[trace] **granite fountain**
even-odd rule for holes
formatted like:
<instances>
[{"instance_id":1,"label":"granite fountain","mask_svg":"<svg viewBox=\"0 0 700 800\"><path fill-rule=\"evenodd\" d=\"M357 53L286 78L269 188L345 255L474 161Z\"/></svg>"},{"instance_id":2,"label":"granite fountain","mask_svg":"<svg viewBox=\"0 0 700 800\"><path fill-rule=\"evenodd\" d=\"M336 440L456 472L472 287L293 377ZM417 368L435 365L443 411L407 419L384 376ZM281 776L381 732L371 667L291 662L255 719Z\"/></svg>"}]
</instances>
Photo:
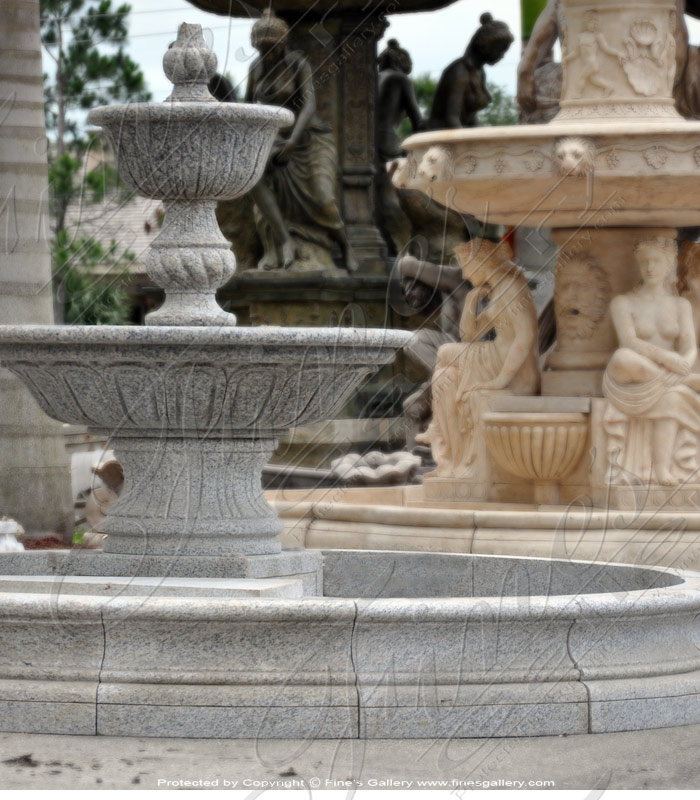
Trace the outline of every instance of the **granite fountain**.
<instances>
[{"instance_id":1,"label":"granite fountain","mask_svg":"<svg viewBox=\"0 0 700 800\"><path fill-rule=\"evenodd\" d=\"M0 553L0 728L5 731L135 736L341 738L518 736L629 730L700 721L700 579L689 573L596 563L447 554L280 549L281 522L260 490L260 472L280 432L295 424L331 417L363 378L389 361L410 334L388 330L243 328L215 302L214 292L234 271L233 259L214 222L213 202L242 193L260 177L278 129L292 120L288 110L213 102L205 88L216 63L197 26L183 25L163 64L175 87L167 103L95 108L89 118L110 137L123 180L138 192L165 200L165 222L149 256L149 272L166 290L166 302L140 327L0 327L0 361L22 378L47 415L108 433L125 470L125 489L103 522L108 538L103 551Z\"/></svg>"}]
</instances>

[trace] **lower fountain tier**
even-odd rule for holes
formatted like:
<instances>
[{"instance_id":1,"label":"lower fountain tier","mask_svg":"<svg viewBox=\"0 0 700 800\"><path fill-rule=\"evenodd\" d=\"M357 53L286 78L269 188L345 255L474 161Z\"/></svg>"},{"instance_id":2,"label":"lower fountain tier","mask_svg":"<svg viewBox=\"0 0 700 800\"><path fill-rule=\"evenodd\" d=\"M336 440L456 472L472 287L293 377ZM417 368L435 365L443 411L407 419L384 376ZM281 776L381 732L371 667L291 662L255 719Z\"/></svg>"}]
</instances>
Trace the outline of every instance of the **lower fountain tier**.
<instances>
[{"instance_id":1,"label":"lower fountain tier","mask_svg":"<svg viewBox=\"0 0 700 800\"><path fill-rule=\"evenodd\" d=\"M403 142L409 158L398 179L405 188L423 191L437 202L488 222L530 228L624 227L641 225L682 227L700 225L700 207L695 200L700 169L700 123L677 120L644 123L612 122L550 123L546 125L461 129L420 133Z\"/></svg>"},{"instance_id":2,"label":"lower fountain tier","mask_svg":"<svg viewBox=\"0 0 700 800\"><path fill-rule=\"evenodd\" d=\"M456 738L576 734L654 728L700 722L700 660L696 622L700 607L700 578L690 574L576 562L421 553L326 552L324 572L325 597L240 599L220 581L190 581L176 597L167 581L157 588L135 580L127 589L95 580L88 591L77 578L44 577L40 591L29 578L0 578L0 729L7 731L63 734L213 738ZM0 575L31 560L35 554L0 554Z\"/></svg>"},{"instance_id":3,"label":"lower fountain tier","mask_svg":"<svg viewBox=\"0 0 700 800\"><path fill-rule=\"evenodd\" d=\"M104 327L0 326L0 362L20 377L44 411L62 422L80 424L106 436L124 468L125 482L120 496L103 521L100 529L110 535L105 550L114 555L149 558L157 565L160 558L193 559L191 572L182 565L178 574L199 575L197 558L279 555L282 525L266 501L261 488L261 470L275 450L277 437L290 428L335 417L363 379L393 360L395 349L406 343L412 334L401 331L316 328Z\"/></svg>"}]
</instances>

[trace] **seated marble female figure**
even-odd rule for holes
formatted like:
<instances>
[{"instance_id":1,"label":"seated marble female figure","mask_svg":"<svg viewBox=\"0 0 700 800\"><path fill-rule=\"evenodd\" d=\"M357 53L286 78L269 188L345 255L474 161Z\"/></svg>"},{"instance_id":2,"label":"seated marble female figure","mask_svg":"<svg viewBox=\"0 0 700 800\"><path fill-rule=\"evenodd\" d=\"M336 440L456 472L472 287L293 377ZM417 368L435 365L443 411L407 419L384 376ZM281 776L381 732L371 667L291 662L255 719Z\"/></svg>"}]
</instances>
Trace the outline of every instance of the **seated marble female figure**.
<instances>
[{"instance_id":1,"label":"seated marble female figure","mask_svg":"<svg viewBox=\"0 0 700 800\"><path fill-rule=\"evenodd\" d=\"M316 114L316 103L311 66L301 51L290 51L287 45L289 29L286 23L267 9L252 27L251 42L260 54L250 67L245 101L286 107L295 113L295 121L291 132L276 141L264 178L250 191L260 216L259 233L266 252L258 266L264 269L289 268L298 256L295 237L314 244L329 252L334 240L339 246L345 267L352 273L359 267L348 239L336 198L337 154L331 129Z\"/></svg>"},{"instance_id":2,"label":"seated marble female figure","mask_svg":"<svg viewBox=\"0 0 700 800\"><path fill-rule=\"evenodd\" d=\"M698 435L700 431L700 376L690 373L698 355L691 303L678 295L675 288L677 255L676 241L659 237L639 242L634 253L642 279L642 284L630 292L612 299L610 309L619 344L606 369L603 381L603 392L608 401L604 417L611 482L637 484L641 482L675 485L689 478L697 469Z\"/></svg>"},{"instance_id":3,"label":"seated marble female figure","mask_svg":"<svg viewBox=\"0 0 700 800\"><path fill-rule=\"evenodd\" d=\"M479 479L482 466L479 458L481 434L479 423L484 394L495 392L526 395L538 393L540 384L538 361L538 329L535 305L522 272L511 260L512 252L505 242L498 244L485 240L474 239L457 248L456 253L463 275L474 287L467 296L460 322L460 342L444 344L440 347L432 380L432 396L433 418L426 432L416 437L416 441L430 444L437 467L431 476ZM495 338L485 338L493 329Z\"/></svg>"}]
</instances>

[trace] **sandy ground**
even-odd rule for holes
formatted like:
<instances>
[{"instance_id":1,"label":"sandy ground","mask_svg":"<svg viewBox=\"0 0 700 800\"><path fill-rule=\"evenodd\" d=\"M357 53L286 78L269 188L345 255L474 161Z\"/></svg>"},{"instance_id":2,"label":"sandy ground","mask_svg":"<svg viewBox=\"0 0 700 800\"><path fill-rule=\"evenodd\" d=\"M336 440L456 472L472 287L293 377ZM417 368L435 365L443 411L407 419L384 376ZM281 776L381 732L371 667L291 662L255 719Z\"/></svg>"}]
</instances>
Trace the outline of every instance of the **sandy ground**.
<instances>
[{"instance_id":1,"label":"sandy ground","mask_svg":"<svg viewBox=\"0 0 700 800\"><path fill-rule=\"evenodd\" d=\"M653 731L521 739L469 740L341 740L227 740L135 739L0 733L0 789L129 789L204 788L221 789L302 788L346 789L346 780L361 788L426 789L418 781L444 781L442 788L488 788L481 784L470 785L466 782L497 781L489 788L616 789L700 789L700 725ZM555 784L545 788L529 781L549 781ZM181 787L172 781L195 781Z\"/></svg>"}]
</instances>

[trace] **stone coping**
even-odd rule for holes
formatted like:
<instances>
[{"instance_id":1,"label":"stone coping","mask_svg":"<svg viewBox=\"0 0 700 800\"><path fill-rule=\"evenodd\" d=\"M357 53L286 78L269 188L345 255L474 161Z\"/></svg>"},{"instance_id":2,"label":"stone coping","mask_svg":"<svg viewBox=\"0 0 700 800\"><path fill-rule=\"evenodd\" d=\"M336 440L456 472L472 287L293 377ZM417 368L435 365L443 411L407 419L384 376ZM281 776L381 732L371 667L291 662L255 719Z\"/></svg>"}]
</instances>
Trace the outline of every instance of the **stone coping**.
<instances>
[{"instance_id":1,"label":"stone coping","mask_svg":"<svg viewBox=\"0 0 700 800\"><path fill-rule=\"evenodd\" d=\"M0 345L11 344L75 344L88 345L109 344L151 346L181 344L195 346L278 346L373 347L397 348L403 346L414 336L411 332L391 329L319 328L286 327L276 326L240 327L150 326L83 326L23 325L19 326L0 326Z\"/></svg>"},{"instance_id":2,"label":"stone coping","mask_svg":"<svg viewBox=\"0 0 700 800\"><path fill-rule=\"evenodd\" d=\"M616 510L553 507L545 508L522 504L518 508L500 509L494 504L474 504L451 502L414 505L385 503L375 505L371 499L360 499L355 503L350 490L320 490L328 494L343 491L342 500L335 502L331 499L303 499L309 493L305 490L289 490L280 494L271 491L268 495L281 519L313 519L382 523L408 526L449 527L460 528L469 527L554 530L562 528L578 529L582 526L588 529L617 529L631 527L641 530L659 530L670 524L683 522L686 530L700 531L700 512L663 511L627 512ZM299 501L290 497L297 492Z\"/></svg>"},{"instance_id":3,"label":"stone coping","mask_svg":"<svg viewBox=\"0 0 700 800\"><path fill-rule=\"evenodd\" d=\"M0 614L0 728L7 731L130 736L173 736L191 738L458 738L547 735L645 729L700 722L700 652L695 642L695 621L700 610L700 576L682 575L678 585L601 594L546 597L233 599L218 597L115 597L13 593L2 594ZM353 553L337 554L335 567L352 570ZM484 570L504 559L480 559L474 560ZM418 569L425 554L410 554Z\"/></svg>"},{"instance_id":4,"label":"stone coping","mask_svg":"<svg viewBox=\"0 0 700 800\"><path fill-rule=\"evenodd\" d=\"M640 120L636 123L633 117L614 122L588 122L576 120L575 126L570 122L539 124L513 127L506 126L454 129L417 133L405 139L402 146L408 151L432 145L468 144L486 141L496 143L507 141L511 142L550 139L567 136L624 136L629 138L658 136L665 137L681 134L700 135L700 122L692 122L684 119L657 121Z\"/></svg>"}]
</instances>

